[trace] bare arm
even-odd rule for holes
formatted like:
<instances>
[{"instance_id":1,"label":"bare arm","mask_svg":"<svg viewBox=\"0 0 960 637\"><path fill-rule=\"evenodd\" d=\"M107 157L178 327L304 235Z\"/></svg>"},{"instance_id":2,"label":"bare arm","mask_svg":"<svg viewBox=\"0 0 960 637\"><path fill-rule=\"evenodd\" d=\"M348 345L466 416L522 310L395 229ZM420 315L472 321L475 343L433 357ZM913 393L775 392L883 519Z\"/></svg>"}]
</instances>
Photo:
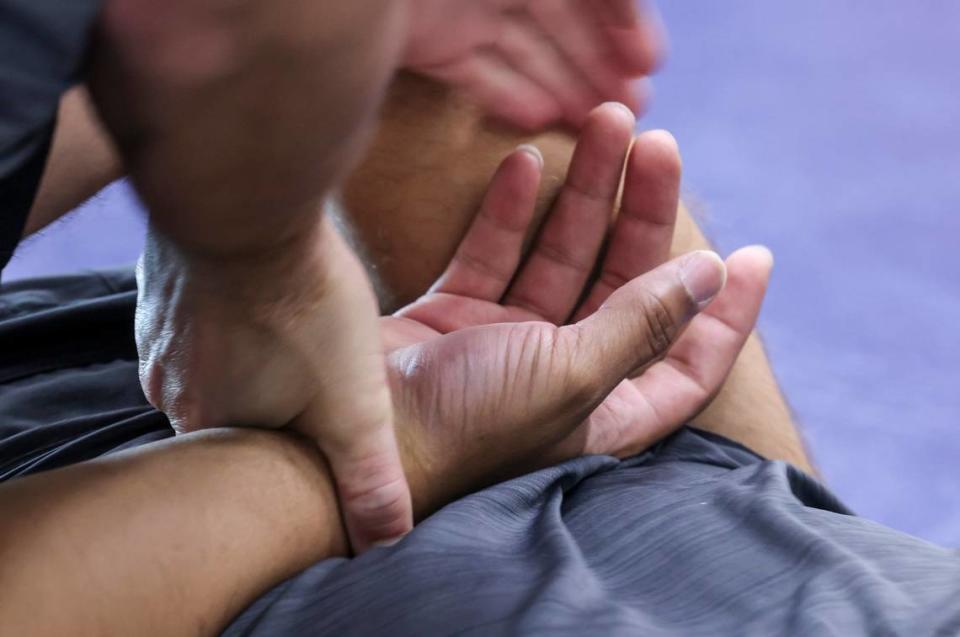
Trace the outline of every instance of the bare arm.
<instances>
[{"instance_id":1,"label":"bare arm","mask_svg":"<svg viewBox=\"0 0 960 637\"><path fill-rule=\"evenodd\" d=\"M763 250L746 249L728 259L729 285L721 291L724 266L710 253L689 254L630 280L616 291L589 279L589 267L571 277L559 262L520 265L523 229L531 220L540 168L533 154L518 152L505 162L462 252L480 254L484 272L519 270L517 275L485 281L455 260L441 279L439 292L397 316L382 319L388 339L392 387L405 470L420 519L455 497L491 482L585 453L631 455L683 424L720 386L757 317L771 263ZM258 593L316 560L346 552L330 476L314 448L279 434L233 430L189 435L0 486L0 589L0 624L18 634L214 634ZM637 142L627 173L654 178L628 181L623 199L632 219L668 220L675 215L679 179L677 151L667 136L651 135ZM574 307L585 290L606 309L586 314L575 326L530 320L532 310L499 303L498 288L515 278L521 288L531 285ZM643 270L624 253L607 261L599 252L607 212L604 206L591 206L593 233L560 231L577 221L554 212L549 221L567 250L582 248L598 266ZM490 234L490 218L511 219L512 239ZM612 200L619 174L615 155L605 180ZM660 233L650 250L667 254L671 233ZM594 122L618 120L609 107L590 116ZM655 362L674 338L673 362ZM651 198L631 188L647 183L660 194ZM638 367L648 372L626 383L623 378ZM630 236L632 224L622 224L614 235ZM626 122L621 138L629 143L631 124ZM44 600L44 612L36 612L36 600ZM462 311L450 313L451 299Z\"/></svg>"},{"instance_id":2,"label":"bare arm","mask_svg":"<svg viewBox=\"0 0 960 637\"><path fill-rule=\"evenodd\" d=\"M345 554L346 546L331 482L317 451L289 436L256 431L224 430L190 435L71 467L0 485L4 522L0 526L0 614L5 633L28 635L201 635L216 634L258 594L321 558Z\"/></svg>"},{"instance_id":3,"label":"bare arm","mask_svg":"<svg viewBox=\"0 0 960 637\"><path fill-rule=\"evenodd\" d=\"M399 459L384 365L380 356L376 304L363 268L329 228L322 205L362 147L406 40L406 3L363 0L347 2L219 0L106 0L95 35L88 82L96 106L148 211L151 229L138 273L137 343L141 361L141 382L149 401L168 415L179 432L234 425L292 428L315 442L331 465L353 546L358 550L404 535L412 526L410 496Z\"/></svg>"},{"instance_id":4,"label":"bare arm","mask_svg":"<svg viewBox=\"0 0 960 637\"><path fill-rule=\"evenodd\" d=\"M68 92L61 100L56 131L44 174L25 229L25 235L33 234L62 217L84 202L122 174L121 162L115 148L103 129L85 88L77 87Z\"/></svg>"},{"instance_id":5,"label":"bare arm","mask_svg":"<svg viewBox=\"0 0 960 637\"><path fill-rule=\"evenodd\" d=\"M476 109L435 83L403 74L393 85L372 148L347 181L344 196L350 211L342 211L339 220L364 256L381 301L382 308L389 311L420 296L445 267L477 209L488 180L501 159L518 144L530 139L484 123ZM808 470L814 470L757 335L751 337L720 394L694 422L700 426L743 443L766 457L786 460ZM567 133L553 132L534 138L547 162L537 215L546 213L566 170L574 141ZM36 211L41 211L40 201L60 202L60 215L83 199L56 195L58 183L106 183L111 177L108 169L89 175L70 173L115 164L109 159L99 164L63 162L64 171L48 170ZM97 129L79 98L64 101L63 108L73 111L61 117L61 128L72 123L81 129L76 135L58 131L57 139L84 140L94 156L110 147L103 139L82 133ZM678 254L710 246L693 219L683 207L678 216L673 252Z\"/></svg>"}]
</instances>

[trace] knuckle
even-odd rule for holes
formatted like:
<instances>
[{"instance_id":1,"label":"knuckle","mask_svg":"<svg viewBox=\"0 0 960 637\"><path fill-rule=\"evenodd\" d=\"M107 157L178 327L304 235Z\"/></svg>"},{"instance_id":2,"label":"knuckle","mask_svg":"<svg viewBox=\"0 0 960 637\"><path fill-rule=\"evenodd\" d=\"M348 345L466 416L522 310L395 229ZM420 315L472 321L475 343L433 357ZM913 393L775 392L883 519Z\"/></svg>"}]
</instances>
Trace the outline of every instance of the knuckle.
<instances>
[{"instance_id":1,"label":"knuckle","mask_svg":"<svg viewBox=\"0 0 960 637\"><path fill-rule=\"evenodd\" d=\"M139 373L141 387L148 402L154 407L165 414L174 430L180 434L193 432L215 426L218 422L213 419L213 413L206 402L200 399L197 392L188 391L186 382L178 377L175 370L171 370L154 358L140 362Z\"/></svg>"},{"instance_id":2,"label":"knuckle","mask_svg":"<svg viewBox=\"0 0 960 637\"><path fill-rule=\"evenodd\" d=\"M401 501L407 494L406 482L399 459L392 451L377 450L367 454L351 457L340 454L328 454L336 477L341 499L347 504L360 503L358 510L370 506L374 508L388 507L392 501Z\"/></svg>"},{"instance_id":3,"label":"knuckle","mask_svg":"<svg viewBox=\"0 0 960 637\"><path fill-rule=\"evenodd\" d=\"M642 341L644 350L640 351L640 360L652 360L663 356L669 349L672 344L677 332L677 323L670 309L661 297L652 293L646 293L640 303L640 315L643 322L643 337Z\"/></svg>"},{"instance_id":4,"label":"knuckle","mask_svg":"<svg viewBox=\"0 0 960 637\"><path fill-rule=\"evenodd\" d=\"M395 477L384 482L376 482L372 484L352 484L348 482L340 484L340 492L341 502L349 519L349 526L371 541L396 537L409 531L412 525L411 501L405 480L401 477Z\"/></svg>"},{"instance_id":5,"label":"knuckle","mask_svg":"<svg viewBox=\"0 0 960 637\"><path fill-rule=\"evenodd\" d=\"M142 389L146 398L150 404L159 409L163 408L162 400L163 394L162 388L164 375L161 368L146 361L142 360L139 365L139 378Z\"/></svg>"},{"instance_id":6,"label":"knuckle","mask_svg":"<svg viewBox=\"0 0 960 637\"><path fill-rule=\"evenodd\" d=\"M354 517L362 521L374 521L395 518L398 513L403 511L405 498L405 491L401 479L395 479L385 483L357 488L351 488L346 485L342 488L344 502Z\"/></svg>"},{"instance_id":7,"label":"knuckle","mask_svg":"<svg viewBox=\"0 0 960 637\"><path fill-rule=\"evenodd\" d=\"M570 407L587 404L595 401L601 389L597 370L592 366L583 363L592 359L588 350L592 346L585 337L579 325L570 325L561 329L555 342L555 358L563 368L563 374L565 393Z\"/></svg>"}]
</instances>

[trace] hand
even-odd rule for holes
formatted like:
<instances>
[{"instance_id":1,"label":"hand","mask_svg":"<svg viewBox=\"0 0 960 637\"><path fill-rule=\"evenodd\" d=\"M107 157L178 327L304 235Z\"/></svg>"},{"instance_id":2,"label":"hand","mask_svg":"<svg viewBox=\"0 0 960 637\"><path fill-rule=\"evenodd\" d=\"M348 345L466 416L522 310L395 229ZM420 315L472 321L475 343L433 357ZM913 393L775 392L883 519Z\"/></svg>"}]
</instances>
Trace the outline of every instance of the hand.
<instances>
[{"instance_id":1,"label":"hand","mask_svg":"<svg viewBox=\"0 0 960 637\"><path fill-rule=\"evenodd\" d=\"M411 502L393 431L393 415L380 340L376 303L361 265L326 220L314 232L270 255L246 261L205 259L183 252L154 231L138 267L139 294L136 323L141 379L148 400L167 414L178 433L225 426L287 427L302 434L319 446L330 464L354 551L362 551L376 541L393 540L412 527Z\"/></svg>"},{"instance_id":2,"label":"hand","mask_svg":"<svg viewBox=\"0 0 960 637\"><path fill-rule=\"evenodd\" d=\"M538 129L561 120L579 127L590 109L605 101L619 101L639 111L644 100L630 82L653 71L661 58L665 38L655 9L645 1L639 9L635 0L412 0L409 16L412 24L404 65L416 71L466 90L490 113L522 128Z\"/></svg>"},{"instance_id":3,"label":"hand","mask_svg":"<svg viewBox=\"0 0 960 637\"><path fill-rule=\"evenodd\" d=\"M686 423L717 393L756 321L773 261L764 248L745 248L728 258L726 288L722 261L710 252L692 253L660 266L668 257L678 203L680 164L675 142L664 132L643 133L630 148L634 119L610 104L595 111L587 121L560 196L524 264L520 264L523 241L531 219L541 167L535 154L519 149L503 162L469 231L446 272L426 296L382 322L401 444L418 516L453 498L495 481L584 454L633 455ZM601 246L607 233L629 147L621 207L602 258Z\"/></svg>"}]
</instances>

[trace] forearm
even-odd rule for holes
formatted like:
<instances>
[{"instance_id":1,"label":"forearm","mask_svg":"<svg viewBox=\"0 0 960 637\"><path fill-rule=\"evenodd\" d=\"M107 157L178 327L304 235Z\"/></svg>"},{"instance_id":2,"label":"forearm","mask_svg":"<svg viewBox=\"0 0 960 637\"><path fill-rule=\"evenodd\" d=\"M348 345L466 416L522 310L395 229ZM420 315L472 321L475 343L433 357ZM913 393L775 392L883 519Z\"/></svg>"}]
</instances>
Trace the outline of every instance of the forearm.
<instances>
[{"instance_id":1,"label":"forearm","mask_svg":"<svg viewBox=\"0 0 960 637\"><path fill-rule=\"evenodd\" d=\"M82 464L0 485L0 508L5 512L0 534L0 621L11 634L50 635L124 634L193 635L218 634L228 621L265 590L322 558L345 554L346 546L331 482L317 450L286 435L250 430L219 430L185 436Z\"/></svg>"},{"instance_id":2,"label":"forearm","mask_svg":"<svg viewBox=\"0 0 960 637\"><path fill-rule=\"evenodd\" d=\"M47 165L25 229L25 236L32 234L67 214L120 176L122 172L121 163L115 149L96 115L85 88L77 87L68 92L61 100L56 131Z\"/></svg>"}]
</instances>

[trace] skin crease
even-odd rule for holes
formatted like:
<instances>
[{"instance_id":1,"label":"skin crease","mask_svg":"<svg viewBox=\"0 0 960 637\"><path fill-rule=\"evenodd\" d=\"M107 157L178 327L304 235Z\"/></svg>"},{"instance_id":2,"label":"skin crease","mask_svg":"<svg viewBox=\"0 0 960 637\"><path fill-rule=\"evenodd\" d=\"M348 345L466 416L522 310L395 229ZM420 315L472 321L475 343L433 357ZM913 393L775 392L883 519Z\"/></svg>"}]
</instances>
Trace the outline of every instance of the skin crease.
<instances>
[{"instance_id":1,"label":"skin crease","mask_svg":"<svg viewBox=\"0 0 960 637\"><path fill-rule=\"evenodd\" d=\"M402 536L412 525L410 497L399 459L377 325L376 305L362 268L325 221L324 202L364 148L384 92L397 68L412 67L471 92L491 110L522 126L537 126L562 118L575 122L603 99L625 99L630 81L650 70L658 43L651 11L640 12L619 0L578 1L410 0L403 2L278 0L274 2L171 0L108 0L94 31L87 81L97 107L151 216L147 247L138 268L140 289L136 328L142 384L149 401L172 418L179 432L233 424L291 428L315 441L332 465L352 542L358 550ZM647 48L623 45L636 39L648 39Z\"/></svg>"},{"instance_id":2,"label":"skin crease","mask_svg":"<svg viewBox=\"0 0 960 637\"><path fill-rule=\"evenodd\" d=\"M486 120L474 105L439 84L408 74L395 79L381 113L380 128L367 155L345 183L337 223L364 260L384 311L391 311L420 297L445 267L477 211L489 176L493 174L500 159L521 143L534 143L544 157L545 163L533 224L527 235L528 244L554 201L565 177L573 148L573 137L560 129L532 137ZM785 460L809 472L816 473L772 371L758 335L752 335L722 389L705 410L692 421L697 426L735 440L767 458ZM680 205L670 252L674 256L710 247L691 215Z\"/></svg>"},{"instance_id":3,"label":"skin crease","mask_svg":"<svg viewBox=\"0 0 960 637\"><path fill-rule=\"evenodd\" d=\"M179 432L234 425L292 429L316 442L330 463L354 548L363 551L376 542L400 537L412 528L411 502L397 447L385 367L379 345L377 305L362 266L331 227L321 205L364 146L384 90L396 68L407 37L406 4L363 1L343 3L284 0L270 3L253 2L108 0L95 31L87 82L98 110L150 215L150 229L138 272L137 342L142 386L150 403L169 415Z\"/></svg>"},{"instance_id":4,"label":"skin crease","mask_svg":"<svg viewBox=\"0 0 960 637\"><path fill-rule=\"evenodd\" d=\"M681 327L697 309L687 292L671 296L668 272L700 262L699 276L714 290L723 284L714 258L695 252L658 268L659 260L636 260L631 250L611 249L604 257L599 250L609 216L602 207L588 207L578 219L557 205L532 251L536 255L553 234L565 237L551 249L572 253L581 250L591 264L599 259L602 273L618 273L630 281L642 272L651 272L614 292L604 275L592 283L589 267L577 273L558 260L544 265L529 258L521 264L523 237L532 217L540 168L539 159L523 149L510 155L498 172L478 215L450 265L428 294L382 323L395 383L404 383L397 406L398 422L419 421L423 427L401 427L402 431L429 433L405 445L410 457L453 458L456 465L440 464L450 472L445 485L471 484L483 479L474 467L485 466L505 448L533 449L536 467L586 453L632 454L640 451L697 412L718 388L754 324L772 262L764 249L747 249L729 259L730 282L716 303L719 315L709 309L684 332ZM627 160L624 220L612 229L613 247L653 221L670 231L677 208L679 165L675 143L667 133L651 133L639 138ZM578 365L613 366L612 393L600 405L595 394L579 391ZM629 137L633 119L616 109L600 108L589 118L581 144L586 147L600 142L604 127L625 125ZM542 289L558 299L573 288L558 316L581 316L577 323L549 319L522 301L528 286ZM658 324L664 331L661 338L648 336L640 357L618 360L612 342L638 328L649 330ZM556 407L545 420L552 428L510 426L512 418L529 410L543 413L545 404ZM643 294L626 303L627 289L642 282L647 290L660 289L661 304L650 305ZM671 231L650 238L649 253L668 256ZM576 192L576 174L595 165L575 161L563 193ZM624 160L614 154L606 163L613 174L619 176ZM511 475L509 457L491 475ZM618 381L638 368L646 371L633 380ZM582 228L592 220L593 237ZM556 439L558 429L568 433Z\"/></svg>"},{"instance_id":5,"label":"skin crease","mask_svg":"<svg viewBox=\"0 0 960 637\"><path fill-rule=\"evenodd\" d=\"M213 453L185 454L184 448L204 450L212 440L203 433L121 456L117 465L109 459L11 483L0 489L5 511L17 511L0 536L4 552L2 572L5 614L35 610L29 600L40 599L61 611L51 620L70 623L44 627L50 634L111 632L116 633L202 634L215 632L251 596L321 556L315 551L318 544L327 555L346 550L329 477L318 464L316 450L307 448L308 460L290 475L280 469L291 466L291 448L271 449L274 433L230 432L248 442L237 447L213 445ZM527 322L503 338L498 327L476 326L448 335L430 323L431 308L447 308L428 299L420 304L421 317L397 317L419 323L438 333L390 353L394 364L389 377L396 395L405 396L398 386L429 388L431 376L463 381L439 366L432 372L407 377L392 370L412 368L405 361L429 361L431 351L445 354L432 358L439 361L464 360L477 342L528 351L531 342L556 355L553 371L562 377L565 364L592 371L571 376L567 387L579 400L558 407L550 401L558 398L536 382L526 386L536 389L534 403L544 410L516 420L507 416L502 390L481 395L495 402L505 425L537 430L538 417L559 430L530 440L509 431L498 432L503 441L529 442L535 447L532 451L508 444L495 447L497 465L481 470L483 456L472 452L463 464L477 469L457 474L448 488L468 489L537 465L530 456L539 461L581 451L626 453L677 424L664 419L656 420L658 434L608 415L618 411L599 403L609 391L620 392L617 402L659 395L621 378L636 367L649 367L639 352L655 357L671 338L680 334L679 323L690 317L689 300L678 294L682 261L656 272L639 287L659 289L672 311L646 323L647 327L658 325L663 333L652 340L635 319L652 311L637 299L650 299L635 287L611 301L611 310L600 313L614 325L588 320L584 326L556 325L551 321ZM222 153L222 147L206 138L229 127L230 121L214 118L183 130L196 132L179 137L182 147L159 147L137 157L144 127L124 128L117 105L109 106L100 93L100 109L119 138L137 180L163 218L159 226L170 236L178 236L189 254L211 251L222 257L224 246L197 245L197 237L217 235L190 228L201 218L192 214L189 207L164 199L171 194L207 198L214 191L246 201L236 190L219 188L223 183L250 184L251 171L242 163L212 175L204 175L206 153ZM452 495L436 489L445 483L444 460L455 457L436 432L447 431L440 420L433 420L431 435L403 435L401 447L421 513ZM752 292L756 303L723 304L723 294L715 301L717 313L759 304L758 293L770 267L768 256L754 249L730 259L728 288L736 296ZM679 348L680 357L663 363L655 382L693 380L677 386L707 396L717 389L699 379L703 370L692 366L682 352L695 353L705 348ZM331 153L337 160L320 166L308 161L294 163L308 191L332 180L328 176L348 165L348 154ZM192 189L164 189L161 184L171 176L156 166L180 164L184 169L195 168L211 182ZM227 253L265 237L275 246L277 236L300 236L298 231L260 233L242 223L238 234L222 233ZM512 367L487 366L500 381L532 365L529 355L513 358ZM153 115L177 117L184 113L166 108L179 100L138 100ZM236 275L201 275L204 290L235 289L229 283ZM119 85L136 92L144 87L122 81L107 70L94 78L99 88ZM433 405L410 397L403 423L428 422L418 404ZM581 341L555 335L581 332L604 343L582 350L570 344ZM299 206L293 201L286 208L308 221L318 212L313 205ZM12 620L26 622L21 633L38 634L29 622L45 619L33 612L33 617L11 614ZM253 173L260 178L289 175L279 163ZM609 370L581 353L597 350L607 354L600 362L617 361ZM270 121L288 123L300 116L315 117L315 112L307 108ZM44 574L33 580L17 576L42 562ZM62 205L66 199L39 199L40 205ZM630 342L607 342L611 335L630 335ZM254 81L244 87L255 96L262 93ZM714 373L733 361L734 350L724 364L710 366ZM644 432L644 438L624 438L630 432ZM469 442L474 432L464 429L459 433ZM274 522L279 519L294 522L281 529ZM78 563L77 543L85 549L79 552L87 567ZM222 209L235 214L229 203L219 202ZM474 199L468 212L474 214L479 199ZM598 402L602 413L588 413ZM480 177L484 186L493 168ZM293 106L296 100L277 100L284 105ZM422 389L412 393L428 397L430 392ZM124 65L111 69L122 77ZM204 220L223 230L215 218ZM185 107L185 111L203 113L203 109ZM692 325L681 338L697 332ZM745 330L726 333L746 337ZM68 536L61 532L65 526L74 531ZM349 116L356 114L348 107L341 109ZM735 321L735 312L721 321ZM333 125L335 135L343 132L340 126ZM683 409L697 411L695 402ZM223 312L228 319L241 313ZM151 498L159 490L166 497ZM289 191L304 197L295 187ZM736 337L726 344L735 347Z\"/></svg>"},{"instance_id":6,"label":"skin crease","mask_svg":"<svg viewBox=\"0 0 960 637\"><path fill-rule=\"evenodd\" d=\"M348 180L342 197L350 206L338 212L336 221L363 257L383 308L391 311L423 294L444 268L477 209L487 179L501 158L522 142L534 141L546 160L535 216L537 220L548 210L565 175L572 148L571 136L561 131L545 133L533 138L484 121L473 106L435 83L403 74L393 84L371 149ZM757 335L751 336L722 390L693 424L735 440L769 458L785 460L815 473ZM121 173L120 162L85 102L82 89L75 89L63 102L52 157L29 222L32 229L62 215ZM710 247L692 218L681 205L671 251L673 255ZM91 160L80 164L69 159L80 154Z\"/></svg>"},{"instance_id":7,"label":"skin crease","mask_svg":"<svg viewBox=\"0 0 960 637\"><path fill-rule=\"evenodd\" d=\"M328 473L314 448L285 435L248 430L193 433L171 441L0 486L3 511L13 512L0 527L0 613L7 627L24 626L17 634L151 634L213 634L255 595L318 559L347 551ZM400 442L419 518L469 486L470 473L443 474L459 464L480 467L482 459L499 458L501 474L490 472L475 486L511 475L549 459L544 451L510 462L503 452L522 454L507 430L495 454L473 454L462 442L480 437L464 429L444 428L434 421L428 435L410 433L402 423ZM742 356L713 407L742 395L733 424L747 420L762 422L764 396L779 396L774 385L755 389L757 376ZM591 423L585 423L553 452L559 454L590 450L625 453L644 441L621 438L623 430L615 420L605 435L587 436ZM39 594L62 613L21 614ZM155 568L159 548L180 547L164 557L179 556L183 560L165 569ZM771 430L760 428L744 440L762 444L771 439ZM564 169L569 153L562 136L555 136L561 156ZM754 253L752 272L763 272L763 255ZM680 216L677 227L680 243L689 227ZM420 242L417 262L434 254ZM731 267L727 288L737 285L736 267ZM458 208L435 193L453 217ZM68 202L70 197L64 194L37 200ZM56 190L62 182L47 178L44 187ZM458 436L447 443L437 434L446 431ZM206 568L204 559L216 559L218 568ZM21 577L24 568L38 575L33 579ZM78 542L87 548L79 556L74 549ZM183 590L194 591L187 597L171 594ZM103 573L95 583L85 574ZM218 538L225 534L235 540L226 544ZM280 519L287 524L282 530L272 521ZM34 568L39 560L47 567L41 572ZM712 307L723 308L723 294ZM73 530L69 537L61 532L65 525ZM366 160L374 165L381 161L374 155ZM468 454L460 462L454 450ZM398 383L396 371L390 374L391 383ZM415 413L415 401L404 413ZM476 207L466 210L472 220ZM51 622L38 628L39 619ZM88 169L93 164L73 164Z\"/></svg>"},{"instance_id":8,"label":"skin crease","mask_svg":"<svg viewBox=\"0 0 960 637\"><path fill-rule=\"evenodd\" d=\"M404 464L419 520L464 492L582 453L630 454L678 427L721 383L756 320L772 263L765 249L744 249L727 259L727 285L704 311L694 318L698 299L717 294L725 271L712 253L696 253L659 266L612 292L557 263L552 280L559 289L573 283L604 294L603 309L574 324L559 326L547 321L531 321L531 310L501 302L501 290L519 267L522 238L531 219L540 169L539 158L520 150L505 159L460 254L482 254L486 260L478 271L455 258L430 294L397 315L380 319L388 353ZM0 485L0 503L9 514L0 526L0 613L5 627L18 634L215 634L259 593L311 563L347 551L329 471L314 447L285 434L227 429L195 433ZM653 133L638 140L628 161L625 197L631 219L669 223L675 213L679 176L676 148L668 134ZM604 256L590 248L601 269L640 275L642 265L612 251ZM563 233L567 251L597 244L582 233ZM665 254L670 234L662 233L652 251ZM58 612L37 613L31 601L39 598ZM571 220L555 213L549 221L561 230ZM631 224L617 224L613 236L632 234ZM638 366L648 371L635 380L621 380ZM678 341L662 361L651 364L675 337ZM624 116L607 110L596 115L600 120ZM613 417L616 413L642 416L626 421ZM663 330L661 337L650 337L654 324ZM645 400L652 410L635 410Z\"/></svg>"}]
</instances>

